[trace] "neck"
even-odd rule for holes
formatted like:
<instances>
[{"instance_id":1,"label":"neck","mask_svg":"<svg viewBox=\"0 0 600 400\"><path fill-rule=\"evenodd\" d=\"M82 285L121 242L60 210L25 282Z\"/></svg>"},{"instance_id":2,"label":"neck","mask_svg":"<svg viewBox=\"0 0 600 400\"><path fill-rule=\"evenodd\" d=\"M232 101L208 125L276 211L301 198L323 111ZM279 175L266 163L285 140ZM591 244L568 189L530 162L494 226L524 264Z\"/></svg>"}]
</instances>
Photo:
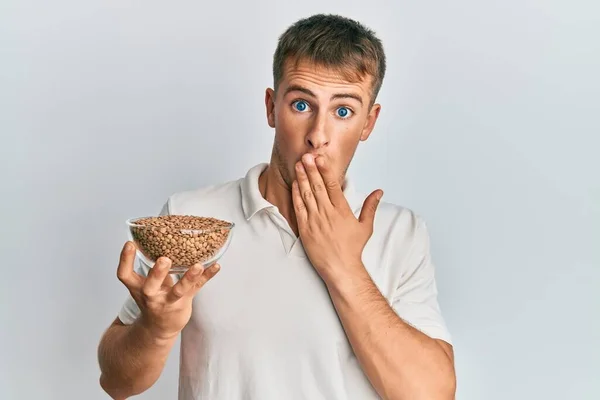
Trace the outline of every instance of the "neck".
<instances>
[{"instance_id":1,"label":"neck","mask_svg":"<svg viewBox=\"0 0 600 400\"><path fill-rule=\"evenodd\" d=\"M284 181L278 169L274 167L274 163L270 163L268 167L262 172L259 178L259 189L263 197L270 203L277 207L282 216L286 219L290 227L297 237L298 233L297 223L292 200L291 189Z\"/></svg>"}]
</instances>

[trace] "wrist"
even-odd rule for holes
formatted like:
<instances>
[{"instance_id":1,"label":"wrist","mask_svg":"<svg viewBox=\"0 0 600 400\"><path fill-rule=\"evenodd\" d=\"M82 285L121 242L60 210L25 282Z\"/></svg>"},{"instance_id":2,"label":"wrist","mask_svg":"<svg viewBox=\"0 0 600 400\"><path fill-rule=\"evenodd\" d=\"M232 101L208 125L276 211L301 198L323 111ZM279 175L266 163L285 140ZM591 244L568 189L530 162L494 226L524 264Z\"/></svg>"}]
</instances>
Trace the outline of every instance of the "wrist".
<instances>
[{"instance_id":1,"label":"wrist","mask_svg":"<svg viewBox=\"0 0 600 400\"><path fill-rule=\"evenodd\" d=\"M141 337L141 339L158 346L171 346L173 341L177 338L179 332L174 333L170 333L164 332L158 328L156 326L154 323L143 315L142 315L134 322L133 326Z\"/></svg>"},{"instance_id":2,"label":"wrist","mask_svg":"<svg viewBox=\"0 0 600 400\"><path fill-rule=\"evenodd\" d=\"M329 291L344 296L353 296L358 291L364 290L368 285L372 284L372 281L362 262L352 262L332 270L338 272L331 274L323 279Z\"/></svg>"}]
</instances>

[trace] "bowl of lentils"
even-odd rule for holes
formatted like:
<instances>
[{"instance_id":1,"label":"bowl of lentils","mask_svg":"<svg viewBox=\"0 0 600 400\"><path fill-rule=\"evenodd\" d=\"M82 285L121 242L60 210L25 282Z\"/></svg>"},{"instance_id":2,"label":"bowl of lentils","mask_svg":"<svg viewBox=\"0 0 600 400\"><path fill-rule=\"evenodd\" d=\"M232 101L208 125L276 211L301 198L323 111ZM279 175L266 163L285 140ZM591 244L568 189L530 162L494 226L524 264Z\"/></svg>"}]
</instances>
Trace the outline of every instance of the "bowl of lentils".
<instances>
[{"instance_id":1,"label":"bowl of lentils","mask_svg":"<svg viewBox=\"0 0 600 400\"><path fill-rule=\"evenodd\" d=\"M138 255L146 264L152 266L161 257L168 257L172 263L170 273L184 273L193 265L199 263L206 269L218 261L226 251L231 241L235 223L211 217L205 217L189 215L162 215L164 216L132 218L126 221L131 239L137 247Z\"/></svg>"}]
</instances>

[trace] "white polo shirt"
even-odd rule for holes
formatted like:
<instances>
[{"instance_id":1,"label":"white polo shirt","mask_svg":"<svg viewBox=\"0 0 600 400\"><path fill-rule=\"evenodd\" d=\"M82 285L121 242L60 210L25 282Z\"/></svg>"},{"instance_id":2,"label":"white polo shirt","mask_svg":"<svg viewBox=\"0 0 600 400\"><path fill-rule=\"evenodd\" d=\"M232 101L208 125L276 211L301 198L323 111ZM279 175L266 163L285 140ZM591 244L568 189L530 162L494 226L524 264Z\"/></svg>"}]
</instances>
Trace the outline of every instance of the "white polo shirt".
<instances>
[{"instance_id":1,"label":"white polo shirt","mask_svg":"<svg viewBox=\"0 0 600 400\"><path fill-rule=\"evenodd\" d=\"M234 222L236 226L229 249L220 261L221 271L199 291L194 300L192 316L181 336L179 400L185 400L290 400L295 399L326 400L375 399L379 398L359 365L334 308L325 285L308 260L302 245L276 207L265 200L259 191L258 177L268 164L259 164L249 170L244 178L218 185L171 195L162 213L210 216ZM363 253L363 262L375 284L401 318L431 337L451 341L438 305L434 269L430 256L429 239L424 222L410 210L382 201L379 205L374 224L374 232ZM344 193L357 218L366 196L355 191L351 181L347 178ZM122 323L131 324L140 313L132 298L128 298L119 314ZM149 267L140 263L139 271L145 275Z\"/></svg>"}]
</instances>

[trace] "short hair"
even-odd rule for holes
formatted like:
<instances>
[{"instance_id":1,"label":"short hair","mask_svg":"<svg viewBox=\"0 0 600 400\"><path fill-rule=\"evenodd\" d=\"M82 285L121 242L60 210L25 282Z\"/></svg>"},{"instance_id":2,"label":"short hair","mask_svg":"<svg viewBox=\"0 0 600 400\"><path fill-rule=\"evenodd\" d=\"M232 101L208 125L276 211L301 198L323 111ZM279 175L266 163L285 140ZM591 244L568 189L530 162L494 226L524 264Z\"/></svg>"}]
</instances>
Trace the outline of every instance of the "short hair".
<instances>
[{"instance_id":1,"label":"short hair","mask_svg":"<svg viewBox=\"0 0 600 400\"><path fill-rule=\"evenodd\" d=\"M277 47L273 59L273 75L275 92L278 88L287 62L293 62L296 66L303 61L307 61L320 67L330 68L336 70L348 81L356 82L360 81L368 75L372 76L371 101L372 107L381 87L386 69L386 58L381 40L377 38L374 32L358 22L342 16L329 14L318 14L300 20L289 27L279 38Z\"/></svg>"}]
</instances>

